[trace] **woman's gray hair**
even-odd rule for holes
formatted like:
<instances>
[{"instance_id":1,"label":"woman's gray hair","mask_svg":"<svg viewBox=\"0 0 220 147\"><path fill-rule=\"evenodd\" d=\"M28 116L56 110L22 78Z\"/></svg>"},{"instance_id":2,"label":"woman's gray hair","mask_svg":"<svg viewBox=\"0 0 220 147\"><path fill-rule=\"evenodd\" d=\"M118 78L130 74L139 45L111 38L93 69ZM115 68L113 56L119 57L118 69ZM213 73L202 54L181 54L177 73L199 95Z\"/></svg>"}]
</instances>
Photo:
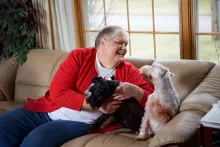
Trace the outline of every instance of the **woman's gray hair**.
<instances>
[{"instance_id":1,"label":"woman's gray hair","mask_svg":"<svg viewBox=\"0 0 220 147\"><path fill-rule=\"evenodd\" d=\"M100 31L97 36L95 40L95 47L97 50L100 44L100 40L103 38L108 39L108 41L109 41L116 37L119 33L123 33L124 34L128 37L128 33L122 28L118 26L108 26L106 27L101 30Z\"/></svg>"}]
</instances>

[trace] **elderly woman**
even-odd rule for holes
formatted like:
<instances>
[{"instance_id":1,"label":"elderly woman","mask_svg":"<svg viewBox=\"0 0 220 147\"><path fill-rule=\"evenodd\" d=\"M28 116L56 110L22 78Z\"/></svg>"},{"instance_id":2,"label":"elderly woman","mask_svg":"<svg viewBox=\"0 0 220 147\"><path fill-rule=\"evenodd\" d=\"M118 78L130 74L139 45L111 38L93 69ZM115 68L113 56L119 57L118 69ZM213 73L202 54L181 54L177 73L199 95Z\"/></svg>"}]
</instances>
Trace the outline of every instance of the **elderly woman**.
<instances>
[{"instance_id":1,"label":"elderly woman","mask_svg":"<svg viewBox=\"0 0 220 147\"><path fill-rule=\"evenodd\" d=\"M9 112L0 117L0 145L4 147L15 147L19 146L24 147L58 147L68 141L77 137L87 134L90 123L91 124L104 113L108 114L112 113L119 108L123 100L133 97L144 106L148 96L153 90L148 82L144 80L138 69L123 60L127 51L126 47L128 43L128 33L118 26L109 26L102 29L99 33L95 41L95 47L89 48L78 48L70 52L68 56L60 66L52 80L49 90L47 91L45 95L35 100L28 98L28 102L24 107L20 107ZM110 101L106 101L98 110L93 110L86 102L87 90L91 84L92 78L96 76L101 76L106 79L110 79L113 75L116 80L122 81L116 89Z\"/></svg>"}]
</instances>

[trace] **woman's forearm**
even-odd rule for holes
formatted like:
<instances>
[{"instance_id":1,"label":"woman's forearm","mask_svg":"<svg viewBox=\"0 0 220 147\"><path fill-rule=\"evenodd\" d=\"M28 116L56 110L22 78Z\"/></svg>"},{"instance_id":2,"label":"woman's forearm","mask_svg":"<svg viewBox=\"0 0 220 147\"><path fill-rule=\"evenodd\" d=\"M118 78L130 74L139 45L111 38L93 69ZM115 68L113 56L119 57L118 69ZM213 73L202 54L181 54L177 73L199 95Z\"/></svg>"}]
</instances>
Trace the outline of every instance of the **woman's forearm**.
<instances>
[{"instance_id":1,"label":"woman's forearm","mask_svg":"<svg viewBox=\"0 0 220 147\"><path fill-rule=\"evenodd\" d=\"M134 92L135 90L133 97L139 102L140 102L144 95L144 93L143 89L142 89L139 87L135 85L133 85L134 87Z\"/></svg>"}]
</instances>

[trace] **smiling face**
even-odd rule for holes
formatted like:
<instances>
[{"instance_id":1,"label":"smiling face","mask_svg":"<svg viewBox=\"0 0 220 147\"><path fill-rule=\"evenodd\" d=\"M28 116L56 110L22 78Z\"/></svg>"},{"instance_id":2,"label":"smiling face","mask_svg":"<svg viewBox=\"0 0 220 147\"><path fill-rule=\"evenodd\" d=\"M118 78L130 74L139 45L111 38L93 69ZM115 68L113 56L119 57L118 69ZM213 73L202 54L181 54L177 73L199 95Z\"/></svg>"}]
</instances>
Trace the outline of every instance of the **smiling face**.
<instances>
[{"instance_id":1,"label":"smiling face","mask_svg":"<svg viewBox=\"0 0 220 147\"><path fill-rule=\"evenodd\" d=\"M128 39L126 35L121 32L120 33L115 36L117 37L115 37L106 44L108 44L105 49L105 52L108 57L111 58L117 62L119 62L123 61L124 57L127 52L127 48L126 48L128 43Z\"/></svg>"},{"instance_id":2,"label":"smiling face","mask_svg":"<svg viewBox=\"0 0 220 147\"><path fill-rule=\"evenodd\" d=\"M117 33L115 37L111 39L107 37L104 37L100 40L101 44L100 42L101 47L99 52L101 61L100 62L105 65L102 66L106 67L107 65L107 68L111 66L114 67L121 63L124 59L124 57L127 52L127 47L126 49L128 42L128 38L127 34L121 31Z\"/></svg>"}]
</instances>

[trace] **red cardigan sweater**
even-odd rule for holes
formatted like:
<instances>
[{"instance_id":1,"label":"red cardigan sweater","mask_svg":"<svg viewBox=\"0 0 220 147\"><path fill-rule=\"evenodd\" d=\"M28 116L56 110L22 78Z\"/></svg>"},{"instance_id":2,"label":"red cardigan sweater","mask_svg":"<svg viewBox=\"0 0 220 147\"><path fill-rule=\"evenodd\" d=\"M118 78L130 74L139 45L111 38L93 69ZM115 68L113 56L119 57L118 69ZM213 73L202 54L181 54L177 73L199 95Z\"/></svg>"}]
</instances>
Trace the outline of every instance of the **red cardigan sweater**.
<instances>
[{"instance_id":1,"label":"red cardigan sweater","mask_svg":"<svg viewBox=\"0 0 220 147\"><path fill-rule=\"evenodd\" d=\"M35 100L28 98L27 100L28 102L23 108L27 110L39 112L51 112L62 107L65 107L71 109L80 111L84 100L86 97L84 94L85 90L91 85L92 78L98 75L95 67L96 51L98 51L94 48L78 48L80 49L75 49L69 53L68 57L64 61L60 66L54 77L48 90L45 95ZM144 80L143 79L137 68L136 68L131 64L124 61L116 67L115 79L124 82L128 82L136 85L140 87L144 90L144 95L140 103L143 107L144 106L148 96L150 94L154 91L153 90L149 83Z\"/></svg>"}]
</instances>

